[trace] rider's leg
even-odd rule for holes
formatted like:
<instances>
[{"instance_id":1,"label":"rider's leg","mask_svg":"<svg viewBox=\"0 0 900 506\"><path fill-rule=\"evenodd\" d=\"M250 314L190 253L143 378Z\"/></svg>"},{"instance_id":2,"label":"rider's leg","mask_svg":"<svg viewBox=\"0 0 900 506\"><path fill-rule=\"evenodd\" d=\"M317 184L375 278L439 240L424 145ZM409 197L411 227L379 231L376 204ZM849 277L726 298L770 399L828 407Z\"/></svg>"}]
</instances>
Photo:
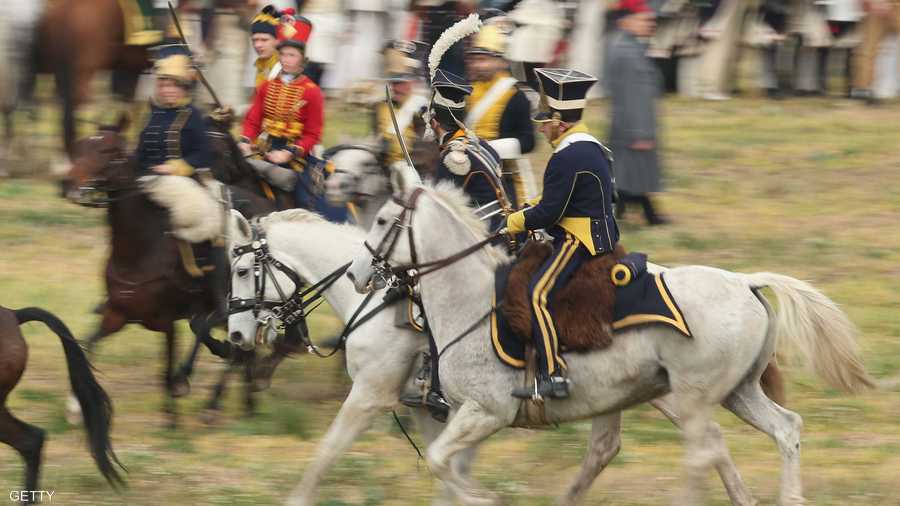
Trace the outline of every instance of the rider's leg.
<instances>
[{"instance_id":1,"label":"rider's leg","mask_svg":"<svg viewBox=\"0 0 900 506\"><path fill-rule=\"evenodd\" d=\"M532 335L538 356L540 373L535 388L517 388L512 392L515 397L530 398L535 394L557 398L568 397L568 390L564 375L565 364L559 353L556 327L548 308L556 289L565 285L568 280L591 255L574 235L568 233L554 240L554 250L534 276L529 287L532 305Z\"/></svg>"},{"instance_id":2,"label":"rider's leg","mask_svg":"<svg viewBox=\"0 0 900 506\"><path fill-rule=\"evenodd\" d=\"M429 411L434 418L441 422L445 422L449 413L450 404L444 399L441 387L439 373L439 352L430 329L426 329L429 340L429 358L431 362L431 377L430 388L426 395L425 403Z\"/></svg>"}]
</instances>

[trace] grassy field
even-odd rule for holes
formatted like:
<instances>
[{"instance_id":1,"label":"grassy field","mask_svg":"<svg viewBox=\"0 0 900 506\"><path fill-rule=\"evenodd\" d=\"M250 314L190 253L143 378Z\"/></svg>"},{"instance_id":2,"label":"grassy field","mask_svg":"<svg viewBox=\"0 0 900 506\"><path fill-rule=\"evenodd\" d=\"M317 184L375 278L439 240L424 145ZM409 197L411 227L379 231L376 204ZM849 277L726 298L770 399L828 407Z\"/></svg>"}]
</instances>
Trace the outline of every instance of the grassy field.
<instances>
[{"instance_id":1,"label":"grassy field","mask_svg":"<svg viewBox=\"0 0 900 506\"><path fill-rule=\"evenodd\" d=\"M664 228L646 228L637 214L625 217L622 240L627 248L647 252L655 262L673 265L700 263L746 272L769 270L809 280L842 305L861 330L865 361L872 374L884 380L882 390L854 398L836 393L800 369L788 369L790 406L805 418L803 472L807 498L817 505L900 505L896 483L900 472L900 257L900 125L896 105L873 109L838 100L767 101L744 99L715 103L670 99L664 106L664 160L669 190L660 200L675 224ZM53 504L278 504L298 481L349 386L340 361L303 356L281 366L270 390L260 395L260 414L243 418L236 389L231 391L219 424L207 426L199 421L202 404L222 365L203 354L190 397L179 401L183 425L176 432L163 429L161 375L162 337L133 326L102 343L96 359L100 380L115 402L114 446L128 471L129 488L119 496L110 490L92 465L81 428L67 426L63 413L68 381L59 342L37 323L24 328L31 350L29 369L9 403L19 417L49 430L41 488L54 491ZM0 180L0 303L11 308L37 304L59 314L79 336L87 335L98 321L89 311L102 297L100 270L107 249L103 211L80 208L61 200L51 180ZM473 473L514 505L550 505L578 470L590 424L575 422L551 431L506 430L484 445ZM385 414L331 471L319 497L322 505L416 505L429 503L434 480ZM587 504L667 505L680 479L681 450L678 432L652 409L638 408L625 414L623 450L592 488ZM763 504L772 504L777 496L780 462L774 443L723 411L718 415L734 458L746 481ZM329 143L366 131L362 114L332 107L326 132ZM22 464L13 450L0 445L0 496L22 485ZM314 317L313 335L325 336L339 328L336 318L324 311ZM595 132L606 132L606 105L597 103L589 112ZM709 504L727 504L727 498L711 474ZM543 146L533 162L541 167L549 151ZM190 339L182 326L182 354ZM41 163L42 151L29 164Z\"/></svg>"}]
</instances>

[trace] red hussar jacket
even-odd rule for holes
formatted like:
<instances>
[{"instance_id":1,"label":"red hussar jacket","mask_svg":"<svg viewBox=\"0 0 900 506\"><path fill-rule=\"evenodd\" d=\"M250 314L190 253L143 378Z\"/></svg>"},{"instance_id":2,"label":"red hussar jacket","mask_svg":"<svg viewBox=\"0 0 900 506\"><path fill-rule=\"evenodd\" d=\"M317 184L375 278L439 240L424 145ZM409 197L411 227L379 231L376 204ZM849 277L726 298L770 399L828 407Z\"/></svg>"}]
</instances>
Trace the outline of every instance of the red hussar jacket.
<instances>
[{"instance_id":1,"label":"red hussar jacket","mask_svg":"<svg viewBox=\"0 0 900 506\"><path fill-rule=\"evenodd\" d=\"M301 76L288 83L284 83L279 76L260 85L256 92L252 105L243 122L242 135L254 144L263 132L267 133L271 141L271 149L286 149L296 146L298 158L304 156L320 141L323 125L323 96L320 88L306 76Z\"/></svg>"}]
</instances>

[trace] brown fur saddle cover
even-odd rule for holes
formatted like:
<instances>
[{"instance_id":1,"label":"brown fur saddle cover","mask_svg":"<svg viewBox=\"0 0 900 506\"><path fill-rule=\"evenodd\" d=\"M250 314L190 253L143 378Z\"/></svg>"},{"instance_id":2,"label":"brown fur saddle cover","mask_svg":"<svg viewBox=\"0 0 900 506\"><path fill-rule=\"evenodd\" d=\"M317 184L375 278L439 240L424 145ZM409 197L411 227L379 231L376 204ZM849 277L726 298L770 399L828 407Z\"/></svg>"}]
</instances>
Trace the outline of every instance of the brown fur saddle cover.
<instances>
[{"instance_id":1,"label":"brown fur saddle cover","mask_svg":"<svg viewBox=\"0 0 900 506\"><path fill-rule=\"evenodd\" d=\"M614 331L638 325L658 323L668 324L690 338L690 331L678 307L667 288L662 275L638 272L628 284L618 287L611 282L610 270L627 256L624 249L618 245L611 254L594 257L583 265L566 285L555 292L549 308L557 327L561 351L566 352L582 352L606 349L612 342ZM495 306L499 309L492 314L491 337L494 349L501 361L513 367L521 368L525 366L525 345L531 343L531 305L527 287L532 276L553 250L549 243L531 242L525 246L516 262L499 268L495 278Z\"/></svg>"}]
</instances>

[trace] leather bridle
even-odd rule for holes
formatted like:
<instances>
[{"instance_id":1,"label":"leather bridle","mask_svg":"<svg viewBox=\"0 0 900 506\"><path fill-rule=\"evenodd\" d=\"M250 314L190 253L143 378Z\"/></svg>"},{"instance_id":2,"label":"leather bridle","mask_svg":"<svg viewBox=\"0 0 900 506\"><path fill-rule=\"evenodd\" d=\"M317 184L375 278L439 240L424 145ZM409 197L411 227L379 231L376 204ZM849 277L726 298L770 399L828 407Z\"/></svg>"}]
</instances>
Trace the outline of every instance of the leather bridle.
<instances>
[{"instance_id":1,"label":"leather bridle","mask_svg":"<svg viewBox=\"0 0 900 506\"><path fill-rule=\"evenodd\" d=\"M254 261L252 271L254 282L254 298L230 298L228 315L252 311L260 330L273 324L273 319L280 323L279 333L286 327L297 326L305 345L311 346L306 317L324 301L323 293L339 279L349 267L350 263L343 265L313 285L306 285L299 274L272 256L265 233L255 222L251 224L252 235L250 243L234 247L233 254L235 261L245 254L254 254ZM288 295L278 282L275 271L281 272L293 282L294 290ZM278 294L279 300L267 300L266 295L266 288L270 280ZM271 315L259 316L264 309L270 310ZM257 331L257 345L261 339L261 333Z\"/></svg>"},{"instance_id":2,"label":"leather bridle","mask_svg":"<svg viewBox=\"0 0 900 506\"><path fill-rule=\"evenodd\" d=\"M412 226L413 215L420 197L425 191L424 187L415 187L406 202L394 196L392 200L403 208L400 214L394 218L392 226L379 243L377 247L372 247L367 241L363 244L372 256L372 265L375 275L379 277L388 285L395 287L403 285L412 287L416 285L421 277L437 271L455 263L494 243L497 239L503 236L502 232L497 232L482 240L450 256L437 260L419 263ZM389 261L404 230L407 232L411 263L403 265L392 266Z\"/></svg>"}]
</instances>

